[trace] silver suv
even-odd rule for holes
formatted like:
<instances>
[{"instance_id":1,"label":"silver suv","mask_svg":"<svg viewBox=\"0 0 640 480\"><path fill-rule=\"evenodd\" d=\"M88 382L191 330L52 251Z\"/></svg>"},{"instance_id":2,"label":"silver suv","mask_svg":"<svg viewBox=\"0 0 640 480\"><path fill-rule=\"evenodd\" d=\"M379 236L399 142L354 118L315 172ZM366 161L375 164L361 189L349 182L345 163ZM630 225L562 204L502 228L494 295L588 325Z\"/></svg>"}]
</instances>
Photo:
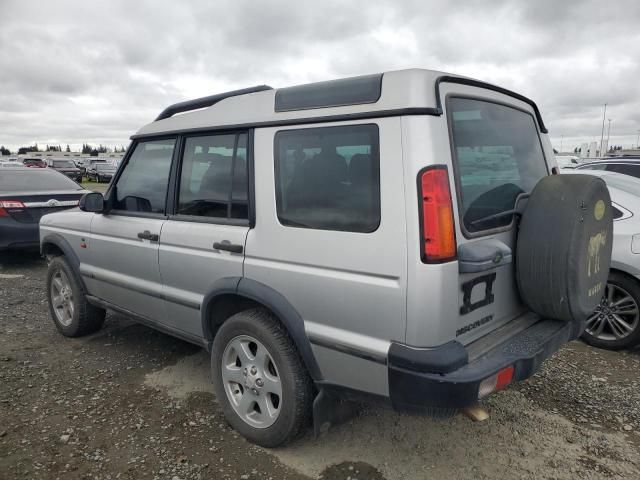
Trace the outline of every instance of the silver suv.
<instances>
[{"instance_id":1,"label":"silver suv","mask_svg":"<svg viewBox=\"0 0 640 480\"><path fill-rule=\"evenodd\" d=\"M211 373L216 395L231 425L250 440L264 446L282 445L299 434L312 415L315 429L335 420L343 398L378 398L398 409L449 415L514 382L529 377L550 354L581 333L605 286L611 253L611 204L604 181L585 175L548 175L558 170L539 110L531 100L502 88L466 78L414 69L279 89L259 86L172 105L132 137L131 145L106 194L86 194L77 210L44 216L40 225L42 253L50 260L47 287L52 320L63 335L78 336L101 328L107 308L206 348L211 354Z\"/></svg>"}]
</instances>

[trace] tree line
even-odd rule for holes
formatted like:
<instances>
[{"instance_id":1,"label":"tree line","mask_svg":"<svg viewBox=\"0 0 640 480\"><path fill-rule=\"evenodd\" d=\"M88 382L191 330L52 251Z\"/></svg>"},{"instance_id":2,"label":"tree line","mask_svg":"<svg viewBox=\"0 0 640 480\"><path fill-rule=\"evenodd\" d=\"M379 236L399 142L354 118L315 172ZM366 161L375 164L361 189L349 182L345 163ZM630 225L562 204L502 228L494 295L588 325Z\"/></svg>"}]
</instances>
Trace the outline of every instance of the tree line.
<instances>
[{"instance_id":1,"label":"tree line","mask_svg":"<svg viewBox=\"0 0 640 480\"><path fill-rule=\"evenodd\" d=\"M108 153L112 152L117 153L124 153L126 150L124 146L110 148L101 144L97 147L87 144L82 145L81 153L93 156L97 156L102 153ZM61 145L46 145L42 150L36 142L35 145L19 147L16 154L25 154L35 152L63 152ZM0 155L7 156L13 153L7 148L0 146ZM71 152L70 146L67 144L64 150L66 152Z\"/></svg>"}]
</instances>

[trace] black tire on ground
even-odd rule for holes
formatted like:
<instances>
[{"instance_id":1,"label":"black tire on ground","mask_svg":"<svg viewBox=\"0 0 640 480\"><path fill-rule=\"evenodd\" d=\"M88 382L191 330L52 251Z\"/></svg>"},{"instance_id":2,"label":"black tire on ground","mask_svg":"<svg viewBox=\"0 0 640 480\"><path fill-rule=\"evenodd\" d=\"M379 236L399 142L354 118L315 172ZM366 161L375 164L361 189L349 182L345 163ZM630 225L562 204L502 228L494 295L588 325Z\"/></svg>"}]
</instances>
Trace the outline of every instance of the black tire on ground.
<instances>
[{"instance_id":1,"label":"black tire on ground","mask_svg":"<svg viewBox=\"0 0 640 480\"><path fill-rule=\"evenodd\" d=\"M571 174L545 176L536 186L531 193L520 223L516 249L516 273L519 290L523 302L533 311L546 318L582 322L593 312L602 297L608 276L611 257L613 234L612 208L609 192L603 180L590 175Z\"/></svg>"},{"instance_id":2,"label":"black tire on ground","mask_svg":"<svg viewBox=\"0 0 640 480\"><path fill-rule=\"evenodd\" d=\"M93 306L87 302L84 291L77 278L73 270L68 263L64 256L55 256L49 261L47 276L47 297L50 314L55 326L64 336L71 337L77 337L93 333L101 328L105 319L106 310ZM61 322L56 315L53 302L52 285L54 278L58 272L62 272L68 280L71 291L71 300L74 306L71 318L70 323L66 325Z\"/></svg>"},{"instance_id":3,"label":"black tire on ground","mask_svg":"<svg viewBox=\"0 0 640 480\"><path fill-rule=\"evenodd\" d=\"M600 348L614 350L618 350L632 347L640 344L640 322L637 321L638 311L638 306L640 306L640 281L620 272L614 271L610 273L607 287L614 286L626 293L635 301L636 316L636 322L634 330L626 336L620 339L612 339L602 338L604 335L594 336L590 331L590 322L587 323L587 329L583 334L581 338L589 345ZM612 336L611 329L605 324L603 333L607 336ZM624 320L631 324L629 316L624 316ZM596 311L593 315L597 315L601 312Z\"/></svg>"},{"instance_id":4,"label":"black tire on ground","mask_svg":"<svg viewBox=\"0 0 640 480\"><path fill-rule=\"evenodd\" d=\"M271 448L283 445L293 440L301 434L310 421L313 397L313 387L311 379L303 363L293 342L284 328L274 315L265 309L259 308L241 312L232 316L220 327L213 342L211 358L212 379L216 395L227 420L233 428L251 442L267 448ZM238 415L232 406L226 392L222 372L224 351L229 343L241 336L249 336L255 338L265 346L277 369L282 387L282 395L279 415L273 424L265 428L257 428L249 424Z\"/></svg>"}]
</instances>

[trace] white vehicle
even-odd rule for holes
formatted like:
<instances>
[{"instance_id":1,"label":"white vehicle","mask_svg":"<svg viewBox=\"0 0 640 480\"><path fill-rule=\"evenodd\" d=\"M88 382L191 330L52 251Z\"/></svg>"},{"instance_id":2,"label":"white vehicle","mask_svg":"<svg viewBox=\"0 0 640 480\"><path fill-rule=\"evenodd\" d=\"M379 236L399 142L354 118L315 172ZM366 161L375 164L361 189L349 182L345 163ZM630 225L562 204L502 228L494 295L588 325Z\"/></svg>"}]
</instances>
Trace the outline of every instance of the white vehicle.
<instances>
[{"instance_id":1,"label":"white vehicle","mask_svg":"<svg viewBox=\"0 0 640 480\"><path fill-rule=\"evenodd\" d=\"M572 169L578 167L580 161L579 157L562 155L556 155L555 158L557 164L559 168L564 169Z\"/></svg>"},{"instance_id":2,"label":"white vehicle","mask_svg":"<svg viewBox=\"0 0 640 480\"><path fill-rule=\"evenodd\" d=\"M26 168L24 164L22 162L14 161L0 161L0 168L6 168L13 167L11 168L18 167L24 167Z\"/></svg>"},{"instance_id":3,"label":"white vehicle","mask_svg":"<svg viewBox=\"0 0 640 480\"><path fill-rule=\"evenodd\" d=\"M614 232L611 268L606 288L600 304L589 318L583 338L587 343L600 348L615 349L629 348L640 344L640 180L627 174L598 170L579 170L575 172L598 176L606 182L611 195L614 214Z\"/></svg>"}]
</instances>

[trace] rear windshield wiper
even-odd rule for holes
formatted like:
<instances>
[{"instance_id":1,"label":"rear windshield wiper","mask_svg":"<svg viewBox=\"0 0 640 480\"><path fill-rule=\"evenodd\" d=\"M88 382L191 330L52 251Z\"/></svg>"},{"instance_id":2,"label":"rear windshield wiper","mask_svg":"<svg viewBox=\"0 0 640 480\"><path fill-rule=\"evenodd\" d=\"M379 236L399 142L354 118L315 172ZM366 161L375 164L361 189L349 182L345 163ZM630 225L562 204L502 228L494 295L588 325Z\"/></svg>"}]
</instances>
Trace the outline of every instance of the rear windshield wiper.
<instances>
[{"instance_id":1,"label":"rear windshield wiper","mask_svg":"<svg viewBox=\"0 0 640 480\"><path fill-rule=\"evenodd\" d=\"M521 216L523 212L523 208L519 208L519 202L524 199L529 198L530 194L524 193L517 196L515 208L501 212L485 216L475 220L471 222L472 226L507 216L512 215L517 215Z\"/></svg>"},{"instance_id":2,"label":"rear windshield wiper","mask_svg":"<svg viewBox=\"0 0 640 480\"><path fill-rule=\"evenodd\" d=\"M471 225L475 226L475 225L493 220L506 216L511 215L518 214L522 213L516 209L508 210L494 214L489 215L475 220L471 222Z\"/></svg>"}]
</instances>

